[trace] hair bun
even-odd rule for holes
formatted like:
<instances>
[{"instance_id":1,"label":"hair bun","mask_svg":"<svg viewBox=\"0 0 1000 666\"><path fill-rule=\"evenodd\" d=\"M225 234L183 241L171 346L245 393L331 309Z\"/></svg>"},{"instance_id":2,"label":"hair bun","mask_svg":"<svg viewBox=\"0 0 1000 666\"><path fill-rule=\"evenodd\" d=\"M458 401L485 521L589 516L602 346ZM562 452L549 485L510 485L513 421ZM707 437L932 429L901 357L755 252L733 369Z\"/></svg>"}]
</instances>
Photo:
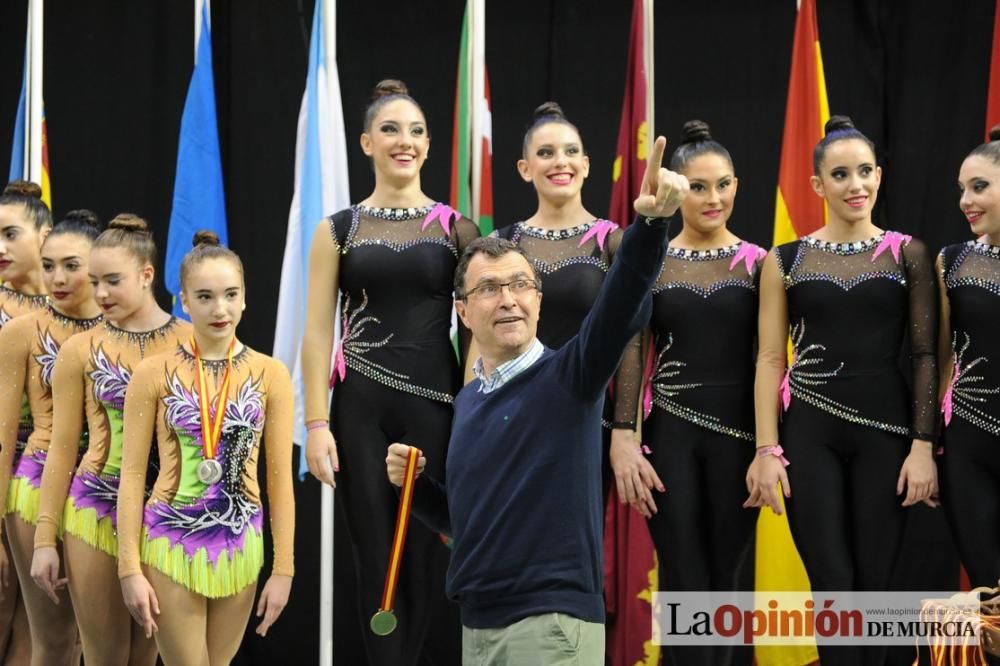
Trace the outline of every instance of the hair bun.
<instances>
[{"instance_id":1,"label":"hair bun","mask_svg":"<svg viewBox=\"0 0 1000 666\"><path fill-rule=\"evenodd\" d=\"M123 231L132 233L149 232L149 228L147 222L142 218L137 215L130 213L121 213L113 218L107 225L107 229L118 229Z\"/></svg>"},{"instance_id":2,"label":"hair bun","mask_svg":"<svg viewBox=\"0 0 1000 666\"><path fill-rule=\"evenodd\" d=\"M554 118L566 119L566 116L563 110L559 104L553 101L547 101L540 105L534 110L533 117L533 121L537 121L543 118Z\"/></svg>"},{"instance_id":3,"label":"hair bun","mask_svg":"<svg viewBox=\"0 0 1000 666\"><path fill-rule=\"evenodd\" d=\"M989 131L988 136L990 142L996 141L1000 141L1000 124L996 124Z\"/></svg>"},{"instance_id":4,"label":"hair bun","mask_svg":"<svg viewBox=\"0 0 1000 666\"><path fill-rule=\"evenodd\" d=\"M684 123L681 135L681 144L690 144L712 140L709 125L703 121L699 120L691 120Z\"/></svg>"},{"instance_id":5,"label":"hair bun","mask_svg":"<svg viewBox=\"0 0 1000 666\"><path fill-rule=\"evenodd\" d=\"M101 223L96 213L88 209L78 209L67 212L62 221L71 222L76 222L87 225L97 230L101 230Z\"/></svg>"},{"instance_id":6,"label":"hair bun","mask_svg":"<svg viewBox=\"0 0 1000 666\"><path fill-rule=\"evenodd\" d=\"M384 79L375 85L372 95L372 102L381 98L394 95L409 95L408 88L405 83L397 79Z\"/></svg>"},{"instance_id":7,"label":"hair bun","mask_svg":"<svg viewBox=\"0 0 1000 666\"><path fill-rule=\"evenodd\" d=\"M850 117L843 115L834 115L825 123L825 134L828 135L836 131L852 129L856 129L854 124Z\"/></svg>"},{"instance_id":8,"label":"hair bun","mask_svg":"<svg viewBox=\"0 0 1000 666\"><path fill-rule=\"evenodd\" d=\"M17 180L12 180L5 187L2 194L5 196L11 195L42 200L42 191L41 186L31 181Z\"/></svg>"},{"instance_id":9,"label":"hair bun","mask_svg":"<svg viewBox=\"0 0 1000 666\"><path fill-rule=\"evenodd\" d=\"M192 242L193 247L206 246L217 246L221 245L219 237L215 232L208 230L200 230L194 234Z\"/></svg>"}]
</instances>

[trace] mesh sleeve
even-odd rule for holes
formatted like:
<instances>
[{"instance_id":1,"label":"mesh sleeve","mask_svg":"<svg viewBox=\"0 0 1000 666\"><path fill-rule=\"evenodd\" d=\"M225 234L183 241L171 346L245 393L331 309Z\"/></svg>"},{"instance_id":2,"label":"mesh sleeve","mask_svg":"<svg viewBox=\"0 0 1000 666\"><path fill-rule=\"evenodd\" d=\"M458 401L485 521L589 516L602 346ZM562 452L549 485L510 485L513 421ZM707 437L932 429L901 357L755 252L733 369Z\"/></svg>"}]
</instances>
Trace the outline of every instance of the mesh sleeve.
<instances>
[{"instance_id":1,"label":"mesh sleeve","mask_svg":"<svg viewBox=\"0 0 1000 666\"><path fill-rule=\"evenodd\" d=\"M935 279L933 262L925 245L921 241L913 240L903 250L908 286L910 354L912 367L913 391L912 438L933 441L937 431L937 416L936 399L938 387L937 362L936 358L938 325L938 292Z\"/></svg>"}]
</instances>

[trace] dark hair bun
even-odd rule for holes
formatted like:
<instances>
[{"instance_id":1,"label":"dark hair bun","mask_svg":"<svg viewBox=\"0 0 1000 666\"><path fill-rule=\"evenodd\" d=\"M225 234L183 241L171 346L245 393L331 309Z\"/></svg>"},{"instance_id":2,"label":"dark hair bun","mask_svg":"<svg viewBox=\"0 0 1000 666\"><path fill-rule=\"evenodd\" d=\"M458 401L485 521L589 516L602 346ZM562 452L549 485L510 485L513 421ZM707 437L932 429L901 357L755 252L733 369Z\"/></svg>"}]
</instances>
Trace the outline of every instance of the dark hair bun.
<instances>
[{"instance_id":1,"label":"dark hair bun","mask_svg":"<svg viewBox=\"0 0 1000 666\"><path fill-rule=\"evenodd\" d=\"M12 180L5 187L2 194L5 196L9 195L16 196L20 196L28 198L41 199L42 195L42 191L41 186L31 181L17 180Z\"/></svg>"},{"instance_id":2,"label":"dark hair bun","mask_svg":"<svg viewBox=\"0 0 1000 666\"><path fill-rule=\"evenodd\" d=\"M192 242L193 247L206 246L219 246L221 241L215 232L208 230L200 230L194 234Z\"/></svg>"},{"instance_id":3,"label":"dark hair bun","mask_svg":"<svg viewBox=\"0 0 1000 666\"><path fill-rule=\"evenodd\" d=\"M689 144L708 141L712 140L709 125L703 121L699 120L689 120L683 126L681 136L681 144Z\"/></svg>"},{"instance_id":4,"label":"dark hair bun","mask_svg":"<svg viewBox=\"0 0 1000 666\"><path fill-rule=\"evenodd\" d=\"M836 131L856 129L854 124L850 117L842 115L834 115L825 123L825 134L828 135Z\"/></svg>"},{"instance_id":5,"label":"dark hair bun","mask_svg":"<svg viewBox=\"0 0 1000 666\"><path fill-rule=\"evenodd\" d=\"M97 230L101 230L101 224L97 214L88 209L78 209L67 212L62 221L71 222L76 222L87 225Z\"/></svg>"},{"instance_id":6,"label":"dark hair bun","mask_svg":"<svg viewBox=\"0 0 1000 666\"><path fill-rule=\"evenodd\" d=\"M1000 141L1000 123L992 127L989 132L988 135L990 141Z\"/></svg>"},{"instance_id":7,"label":"dark hair bun","mask_svg":"<svg viewBox=\"0 0 1000 666\"><path fill-rule=\"evenodd\" d=\"M394 79L385 79L376 84L373 90L372 97L372 101L385 97L395 95L409 95L408 89L405 83L400 80Z\"/></svg>"},{"instance_id":8,"label":"dark hair bun","mask_svg":"<svg viewBox=\"0 0 1000 666\"><path fill-rule=\"evenodd\" d=\"M533 121L537 121L543 118L551 118L553 117L566 120L566 116L560 105L553 101L547 101L537 107L533 114Z\"/></svg>"},{"instance_id":9,"label":"dark hair bun","mask_svg":"<svg viewBox=\"0 0 1000 666\"><path fill-rule=\"evenodd\" d=\"M127 232L134 233L149 232L149 228L147 223L143 218L131 213L121 213L111 220L106 227L109 229L118 229Z\"/></svg>"}]
</instances>

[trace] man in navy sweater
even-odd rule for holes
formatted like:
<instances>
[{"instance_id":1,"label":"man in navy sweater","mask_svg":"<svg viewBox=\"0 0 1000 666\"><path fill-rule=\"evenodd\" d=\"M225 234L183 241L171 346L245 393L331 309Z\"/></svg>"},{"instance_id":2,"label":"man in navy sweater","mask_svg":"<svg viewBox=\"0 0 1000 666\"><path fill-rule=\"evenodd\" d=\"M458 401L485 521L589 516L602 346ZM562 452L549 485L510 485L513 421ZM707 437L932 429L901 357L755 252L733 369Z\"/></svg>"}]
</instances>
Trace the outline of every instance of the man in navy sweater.
<instances>
[{"instance_id":1,"label":"man in navy sweater","mask_svg":"<svg viewBox=\"0 0 1000 666\"><path fill-rule=\"evenodd\" d=\"M627 229L601 293L577 335L556 352L544 347L535 337L542 298L540 276L518 247L500 238L481 238L470 244L455 273L456 311L474 336L481 354L474 379L457 395L444 484L424 476L417 478L413 513L434 530L454 537L446 591L460 605L463 627L463 662L468 665L604 664L601 448L601 416L605 391L629 340L647 324L651 310L651 288L661 266L667 242L667 220L677 209L689 189L686 178L661 167L666 141L658 138L634 206L639 219ZM404 444L391 444L386 462L390 481L400 486L409 447Z\"/></svg>"}]
</instances>

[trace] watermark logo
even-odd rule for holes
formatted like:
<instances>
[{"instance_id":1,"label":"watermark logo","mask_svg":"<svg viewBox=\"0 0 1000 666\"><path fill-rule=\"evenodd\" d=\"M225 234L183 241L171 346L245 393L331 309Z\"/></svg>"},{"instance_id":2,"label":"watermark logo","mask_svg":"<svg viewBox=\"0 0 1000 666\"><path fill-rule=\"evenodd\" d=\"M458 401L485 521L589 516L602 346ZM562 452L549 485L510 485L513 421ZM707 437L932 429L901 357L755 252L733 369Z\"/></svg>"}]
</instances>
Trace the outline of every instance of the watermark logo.
<instances>
[{"instance_id":1,"label":"watermark logo","mask_svg":"<svg viewBox=\"0 0 1000 666\"><path fill-rule=\"evenodd\" d=\"M938 646L950 645L967 646L979 645L983 622L980 597L976 593L930 592L926 591L894 592L813 591L779 592L658 592L653 599L653 642L662 645L750 645L781 646L817 644L824 645L913 645L918 642Z\"/></svg>"}]
</instances>

